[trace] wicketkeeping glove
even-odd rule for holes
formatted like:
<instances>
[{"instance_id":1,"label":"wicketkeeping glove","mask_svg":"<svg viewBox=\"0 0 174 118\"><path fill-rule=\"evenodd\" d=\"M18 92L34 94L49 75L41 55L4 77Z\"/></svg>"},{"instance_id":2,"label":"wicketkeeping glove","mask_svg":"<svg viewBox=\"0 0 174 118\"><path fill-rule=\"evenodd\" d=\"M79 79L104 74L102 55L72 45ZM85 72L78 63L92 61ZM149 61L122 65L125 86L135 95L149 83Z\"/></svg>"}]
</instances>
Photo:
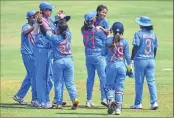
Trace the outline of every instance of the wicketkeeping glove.
<instances>
[{"instance_id":1,"label":"wicketkeeping glove","mask_svg":"<svg viewBox=\"0 0 174 118\"><path fill-rule=\"evenodd\" d=\"M134 75L131 67L130 66L126 66L127 72L126 71L126 76L128 76L130 78L134 78Z\"/></svg>"}]
</instances>

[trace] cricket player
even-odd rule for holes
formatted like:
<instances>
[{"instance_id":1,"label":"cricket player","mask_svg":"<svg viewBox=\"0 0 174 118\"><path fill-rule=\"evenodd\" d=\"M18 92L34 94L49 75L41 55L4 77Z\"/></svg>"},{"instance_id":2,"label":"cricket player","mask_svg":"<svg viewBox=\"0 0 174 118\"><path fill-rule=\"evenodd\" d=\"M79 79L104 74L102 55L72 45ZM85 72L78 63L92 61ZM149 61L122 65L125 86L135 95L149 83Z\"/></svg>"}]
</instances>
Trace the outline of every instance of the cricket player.
<instances>
[{"instance_id":1,"label":"cricket player","mask_svg":"<svg viewBox=\"0 0 174 118\"><path fill-rule=\"evenodd\" d=\"M32 11L28 11L26 15L26 20L27 18L28 22L22 26L21 35L21 50L22 58L24 65L26 69L27 75L25 77L19 90L13 98L13 99L21 104L27 104L24 100L24 98L30 87L31 85L32 89L32 99L31 103L32 103L37 99L36 88L35 71L35 62L33 52L33 48L35 44L35 40L32 34L33 29L34 29L35 17L35 11L31 10Z\"/></svg>"},{"instance_id":2,"label":"cricket player","mask_svg":"<svg viewBox=\"0 0 174 118\"><path fill-rule=\"evenodd\" d=\"M147 16L140 16L142 17L138 17L135 19L136 23L140 25L140 30L136 32L135 31L133 42L132 41L133 46L131 60L134 60L134 64L135 80L135 92L136 92L134 104L129 108L136 109L142 109L142 99L143 89L144 77L146 77L147 82L150 95L150 100L151 108L149 109L155 110L158 108L157 97L157 90L155 80L155 58L157 50L158 42L156 35L153 31L153 26L151 22L151 19Z\"/></svg>"},{"instance_id":3,"label":"cricket player","mask_svg":"<svg viewBox=\"0 0 174 118\"><path fill-rule=\"evenodd\" d=\"M115 110L115 114L118 115L122 114L121 113L123 101L124 89L124 83L126 76L126 72L125 61L126 59L127 65L131 67L131 61L129 52L129 48L128 41L122 37L122 36L124 32L124 28L123 24L119 22L115 22L112 26L113 37L109 37L106 42L102 52L103 55L106 55L107 64L106 69L106 86L107 94L109 101L109 103L108 114L112 114Z\"/></svg>"},{"instance_id":4,"label":"cricket player","mask_svg":"<svg viewBox=\"0 0 174 118\"><path fill-rule=\"evenodd\" d=\"M98 76L100 80L100 84L101 100L101 104L107 106L106 96L105 94L104 87L106 79L105 77L105 73L106 61L105 57L101 55L102 47L103 49L104 42L107 38L104 32L100 29L96 29L94 25L94 21L96 16L96 13L94 12L88 12L90 13L86 13L84 17L85 21L84 25L81 29L81 30L83 37L83 41L85 49L86 62L87 74L87 80L86 84L87 92L87 96L86 107L94 107L94 105L92 101L92 94L94 82L95 74L95 70L97 70Z\"/></svg>"},{"instance_id":5,"label":"cricket player","mask_svg":"<svg viewBox=\"0 0 174 118\"><path fill-rule=\"evenodd\" d=\"M96 20L94 24L94 26L98 29L102 29L106 35L109 35L110 29L108 19L107 21L106 17L108 10L108 8L104 5L99 5L96 10L97 14L96 16Z\"/></svg>"},{"instance_id":6,"label":"cricket player","mask_svg":"<svg viewBox=\"0 0 174 118\"><path fill-rule=\"evenodd\" d=\"M56 16L55 14L55 21L54 22L56 26L55 34L59 35L60 34L59 29L59 25L61 20L63 19L67 22L72 18L69 16L65 16L65 14L61 9ZM53 104L56 104L56 102L58 98L57 99L58 94L56 90L56 88L54 88L55 94ZM62 105L66 105L66 104L65 100L62 104ZM62 101L63 99L63 93L64 91L62 91ZM64 83L62 87L63 87L62 89L64 90L64 89ZM69 30L69 29L68 28L68 30Z\"/></svg>"},{"instance_id":7,"label":"cricket player","mask_svg":"<svg viewBox=\"0 0 174 118\"><path fill-rule=\"evenodd\" d=\"M37 99L38 104L39 108L52 108L52 104L50 103L50 99L49 94L53 84L52 85L52 80L53 74L49 72L52 72L51 65L52 67L52 56L53 52L52 47L52 43L40 32L35 36L36 40L36 44L34 53L36 60L36 75ZM50 18L52 11L52 10L56 7L47 2L41 2L39 8L43 15L42 21L44 26L48 31L53 32L54 32L55 28L55 26L54 21Z\"/></svg>"},{"instance_id":8,"label":"cricket player","mask_svg":"<svg viewBox=\"0 0 174 118\"><path fill-rule=\"evenodd\" d=\"M44 28L42 20L38 20L39 25L40 23L40 28L43 35L49 40L53 43L54 53L54 61L53 65L54 79L54 83L56 92L58 96L56 100L56 108L58 109L62 109L63 97L63 88L64 82L67 89L72 102L72 109L76 109L79 103L79 99L78 101L77 96L76 88L74 82L74 66L71 51L71 33L68 29L68 26L65 19L61 19L63 20L59 21L58 29L59 35L51 33L53 32L46 31L46 28Z\"/></svg>"}]
</instances>

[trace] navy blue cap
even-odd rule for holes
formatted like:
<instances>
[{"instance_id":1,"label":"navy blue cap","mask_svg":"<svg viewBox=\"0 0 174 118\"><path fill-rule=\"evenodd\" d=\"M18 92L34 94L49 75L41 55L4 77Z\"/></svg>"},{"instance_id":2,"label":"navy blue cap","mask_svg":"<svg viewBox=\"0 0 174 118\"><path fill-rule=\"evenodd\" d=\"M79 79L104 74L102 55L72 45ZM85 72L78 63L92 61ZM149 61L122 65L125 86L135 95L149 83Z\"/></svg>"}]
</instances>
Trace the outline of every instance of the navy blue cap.
<instances>
[{"instance_id":1,"label":"navy blue cap","mask_svg":"<svg viewBox=\"0 0 174 118\"><path fill-rule=\"evenodd\" d=\"M115 22L112 26L112 31L114 32L118 32L123 34L124 30L124 28L123 24L119 22Z\"/></svg>"},{"instance_id":2,"label":"navy blue cap","mask_svg":"<svg viewBox=\"0 0 174 118\"><path fill-rule=\"evenodd\" d=\"M51 10L56 7L47 2L43 2L39 4L41 5L39 7L41 11L42 11L46 9L51 9Z\"/></svg>"},{"instance_id":3,"label":"navy blue cap","mask_svg":"<svg viewBox=\"0 0 174 118\"><path fill-rule=\"evenodd\" d=\"M89 22L93 20L96 16L97 12L96 14L96 10L95 12L89 12L84 15L84 17L85 21Z\"/></svg>"},{"instance_id":4,"label":"navy blue cap","mask_svg":"<svg viewBox=\"0 0 174 118\"><path fill-rule=\"evenodd\" d=\"M57 22L61 20L58 16L59 15L55 15L55 21L53 22ZM66 17L62 18L66 20L67 23L71 18L71 16L64 16Z\"/></svg>"},{"instance_id":5,"label":"navy blue cap","mask_svg":"<svg viewBox=\"0 0 174 118\"><path fill-rule=\"evenodd\" d=\"M35 15L36 12L32 10L30 11L28 11L26 15L26 18L28 18Z\"/></svg>"}]
</instances>

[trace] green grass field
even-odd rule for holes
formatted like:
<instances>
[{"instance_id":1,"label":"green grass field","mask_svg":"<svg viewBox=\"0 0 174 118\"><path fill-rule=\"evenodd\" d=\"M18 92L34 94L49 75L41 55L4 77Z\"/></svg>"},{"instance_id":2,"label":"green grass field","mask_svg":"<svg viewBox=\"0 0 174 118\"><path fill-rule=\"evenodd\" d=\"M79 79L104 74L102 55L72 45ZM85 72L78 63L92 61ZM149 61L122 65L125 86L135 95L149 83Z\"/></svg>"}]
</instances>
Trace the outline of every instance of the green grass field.
<instances>
[{"instance_id":1,"label":"green grass field","mask_svg":"<svg viewBox=\"0 0 174 118\"><path fill-rule=\"evenodd\" d=\"M0 113L2 117L9 116L19 116L23 117L25 116L34 117L38 116L43 117L56 117L104 117L115 117L115 115L107 115L107 109L101 106L100 102L99 85L98 77L96 77L96 81L94 87L93 100L97 107L92 109L88 109L84 107L86 100L86 75L85 58L80 29L83 23L83 17L85 13L90 11L94 11L99 4L103 4L107 6L109 10L107 17L111 25L116 21L120 21L124 24L125 30L124 37L128 39L130 46L130 50L132 48L131 44L134 32L139 30L139 26L135 23L134 19L138 16L145 15L150 16L154 25L154 30L158 36L159 42L159 46L156 59L156 81L158 92L158 99L159 109L155 111L149 110L150 106L149 99L149 95L146 80L144 85L143 104L143 110L132 110L128 107L133 103L134 99L134 79L127 78L125 82L125 88L123 109L122 113L120 117L167 117L173 117L173 5L173 1L159 1L161 2L153 1L100 1L55 1L50 3L56 5L56 9L53 10L52 16L54 16L59 10L63 9L67 15L71 15L72 19L68 22L70 29L72 32L72 44L75 67L75 81L77 88L80 104L79 108L76 110L70 110L71 101L70 101L66 89L65 92L64 100L68 102L68 104L63 110L51 109L38 109L28 106L23 106L18 104L14 102L12 98L19 88L24 77L26 73L22 61L20 51L20 35L21 27L26 21L25 16L27 11L32 9L37 10L40 3L40 1L32 1L28 2L18 1L1 1L1 70L1 88ZM31 92L29 91L25 98L29 103L31 100ZM53 90L51 93L51 99L53 99ZM162 70L170 67L171 70Z\"/></svg>"}]
</instances>

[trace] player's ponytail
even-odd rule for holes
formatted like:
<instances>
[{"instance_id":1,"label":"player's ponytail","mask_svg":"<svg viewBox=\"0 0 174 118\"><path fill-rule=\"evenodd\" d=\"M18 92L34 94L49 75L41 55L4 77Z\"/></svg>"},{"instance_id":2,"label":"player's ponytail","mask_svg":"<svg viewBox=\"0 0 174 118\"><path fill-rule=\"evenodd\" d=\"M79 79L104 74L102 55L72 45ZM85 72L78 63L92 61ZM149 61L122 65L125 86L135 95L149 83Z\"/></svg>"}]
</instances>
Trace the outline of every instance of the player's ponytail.
<instances>
[{"instance_id":1,"label":"player's ponytail","mask_svg":"<svg viewBox=\"0 0 174 118\"><path fill-rule=\"evenodd\" d=\"M58 30L59 28L60 35L62 35L65 40L66 38L66 31L68 28L68 26L65 20L61 20L59 23L58 28L59 26Z\"/></svg>"},{"instance_id":2,"label":"player's ponytail","mask_svg":"<svg viewBox=\"0 0 174 118\"><path fill-rule=\"evenodd\" d=\"M117 43L120 42L121 37L119 32L115 32L117 33L114 33L114 38L112 43L109 47L109 49L112 49L116 48Z\"/></svg>"}]
</instances>

